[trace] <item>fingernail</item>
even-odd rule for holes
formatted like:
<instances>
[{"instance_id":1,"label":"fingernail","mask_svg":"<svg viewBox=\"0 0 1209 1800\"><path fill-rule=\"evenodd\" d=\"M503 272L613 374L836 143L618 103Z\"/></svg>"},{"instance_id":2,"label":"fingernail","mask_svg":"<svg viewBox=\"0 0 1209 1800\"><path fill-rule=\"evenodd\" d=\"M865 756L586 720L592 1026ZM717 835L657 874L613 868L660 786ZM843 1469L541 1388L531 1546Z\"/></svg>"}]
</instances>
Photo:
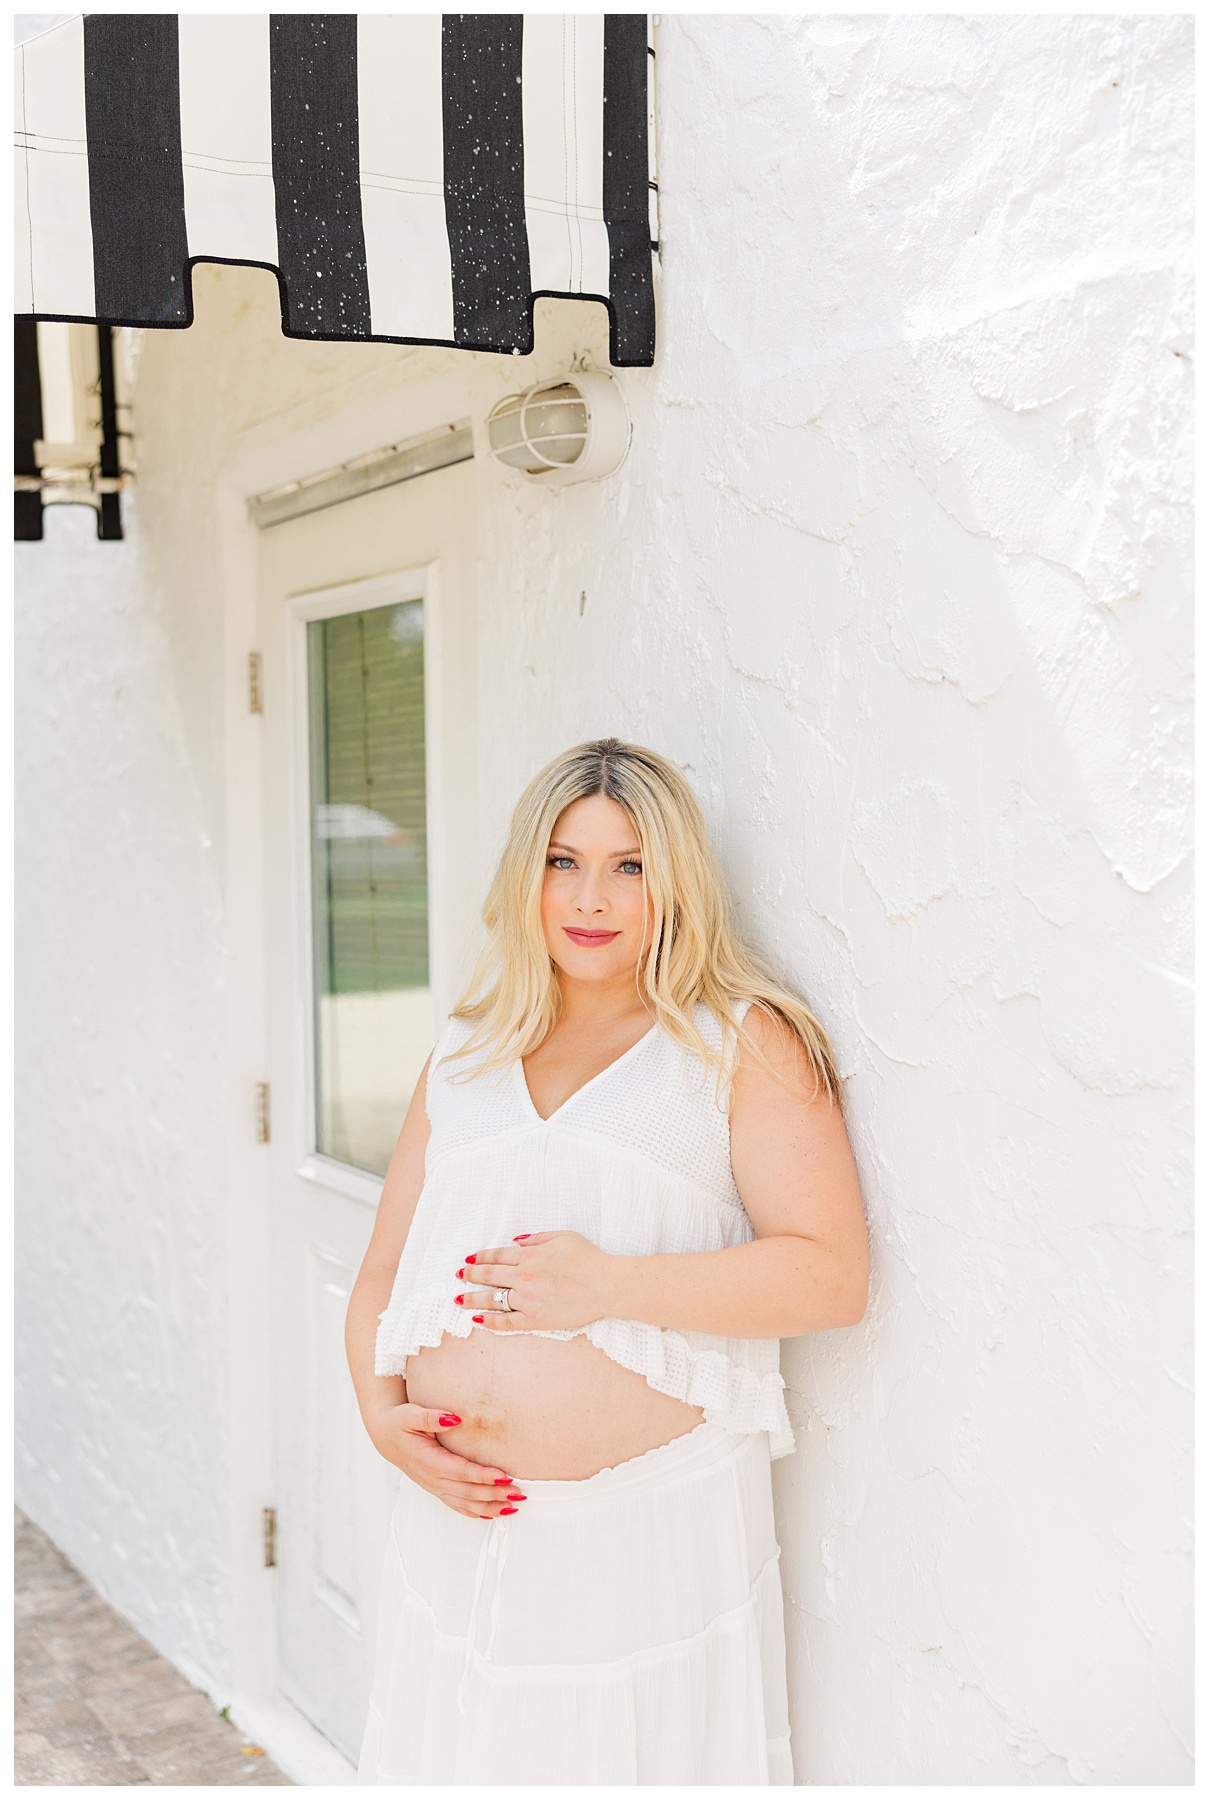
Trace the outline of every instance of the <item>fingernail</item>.
<instances>
[{"instance_id":1,"label":"fingernail","mask_svg":"<svg viewBox=\"0 0 1209 1800\"><path fill-rule=\"evenodd\" d=\"M466 1256L464 1260L468 1264L474 1264L477 1260L477 1256L473 1254Z\"/></svg>"},{"instance_id":2,"label":"fingernail","mask_svg":"<svg viewBox=\"0 0 1209 1800\"><path fill-rule=\"evenodd\" d=\"M463 1295L459 1294L454 1297L454 1304L463 1305L465 1298Z\"/></svg>"},{"instance_id":3,"label":"fingernail","mask_svg":"<svg viewBox=\"0 0 1209 1800\"><path fill-rule=\"evenodd\" d=\"M527 1240L531 1234L526 1233L514 1237L514 1242L522 1242Z\"/></svg>"},{"instance_id":4,"label":"fingernail","mask_svg":"<svg viewBox=\"0 0 1209 1800\"><path fill-rule=\"evenodd\" d=\"M460 1425L462 1421L459 1416L451 1414L441 1414L439 1420L440 1427L451 1427Z\"/></svg>"},{"instance_id":5,"label":"fingernail","mask_svg":"<svg viewBox=\"0 0 1209 1800\"><path fill-rule=\"evenodd\" d=\"M506 1516L515 1515L518 1510L516 1507L506 1506L501 1509L500 1516Z\"/></svg>"},{"instance_id":6,"label":"fingernail","mask_svg":"<svg viewBox=\"0 0 1209 1800\"><path fill-rule=\"evenodd\" d=\"M457 1277L460 1278L464 1277L465 1272L464 1268L459 1268L457 1272Z\"/></svg>"},{"instance_id":7,"label":"fingernail","mask_svg":"<svg viewBox=\"0 0 1209 1800\"><path fill-rule=\"evenodd\" d=\"M480 1518L488 1522L492 1522L492 1515L479 1515Z\"/></svg>"},{"instance_id":8,"label":"fingernail","mask_svg":"<svg viewBox=\"0 0 1209 1800\"><path fill-rule=\"evenodd\" d=\"M510 1486L513 1478L509 1477L504 1477L502 1478L494 1478L493 1485L499 1485Z\"/></svg>"},{"instance_id":9,"label":"fingernail","mask_svg":"<svg viewBox=\"0 0 1209 1800\"><path fill-rule=\"evenodd\" d=\"M472 1322L481 1324L485 1323L483 1315L472 1315Z\"/></svg>"},{"instance_id":10,"label":"fingernail","mask_svg":"<svg viewBox=\"0 0 1209 1800\"><path fill-rule=\"evenodd\" d=\"M509 1501L522 1501L528 1497L518 1493L510 1493L505 1496Z\"/></svg>"}]
</instances>

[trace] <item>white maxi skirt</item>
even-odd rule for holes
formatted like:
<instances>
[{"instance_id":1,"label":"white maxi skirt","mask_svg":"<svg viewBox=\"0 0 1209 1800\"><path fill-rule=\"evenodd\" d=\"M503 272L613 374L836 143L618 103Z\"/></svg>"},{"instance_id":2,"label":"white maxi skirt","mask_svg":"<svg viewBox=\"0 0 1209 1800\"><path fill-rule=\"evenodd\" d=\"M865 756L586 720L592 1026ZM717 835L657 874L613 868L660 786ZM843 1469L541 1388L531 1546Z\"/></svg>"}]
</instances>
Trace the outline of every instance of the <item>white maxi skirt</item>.
<instances>
[{"instance_id":1,"label":"white maxi skirt","mask_svg":"<svg viewBox=\"0 0 1209 1800\"><path fill-rule=\"evenodd\" d=\"M782 1603L766 1434L733 1435L708 1422L669 1444L581 1481L517 1480L529 1497L514 1515L486 1524L457 1514L405 1478L401 1485L385 1562L374 1684L358 1775L361 1784L792 1785Z\"/></svg>"}]
</instances>

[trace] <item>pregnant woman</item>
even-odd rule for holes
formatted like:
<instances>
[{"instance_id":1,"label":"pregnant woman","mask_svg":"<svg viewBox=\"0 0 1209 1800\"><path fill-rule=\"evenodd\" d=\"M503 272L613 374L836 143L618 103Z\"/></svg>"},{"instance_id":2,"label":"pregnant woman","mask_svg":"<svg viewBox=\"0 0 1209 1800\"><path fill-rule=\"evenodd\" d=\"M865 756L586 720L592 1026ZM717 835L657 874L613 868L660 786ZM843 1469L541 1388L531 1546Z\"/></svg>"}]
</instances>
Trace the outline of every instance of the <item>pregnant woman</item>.
<instances>
[{"instance_id":1,"label":"pregnant woman","mask_svg":"<svg viewBox=\"0 0 1209 1800\"><path fill-rule=\"evenodd\" d=\"M366 1427L379 1453L403 1472L381 1594L377 1666L358 1779L365 1784L792 1784L781 1598L769 1461L792 1450L777 1340L858 1322L867 1300L867 1235L828 1042L816 1018L738 941L698 804L681 775L658 754L608 739L566 752L536 777L520 801L485 910L490 946L475 981L439 1039L405 1120L348 1314L349 1357Z\"/></svg>"}]
</instances>

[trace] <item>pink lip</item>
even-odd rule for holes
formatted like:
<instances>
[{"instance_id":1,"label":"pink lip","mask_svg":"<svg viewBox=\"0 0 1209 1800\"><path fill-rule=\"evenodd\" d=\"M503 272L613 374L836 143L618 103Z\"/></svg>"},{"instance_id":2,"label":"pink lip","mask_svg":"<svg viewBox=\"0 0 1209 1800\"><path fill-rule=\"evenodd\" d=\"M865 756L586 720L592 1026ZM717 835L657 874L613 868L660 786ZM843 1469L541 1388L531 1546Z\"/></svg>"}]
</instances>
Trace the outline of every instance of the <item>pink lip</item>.
<instances>
[{"instance_id":1,"label":"pink lip","mask_svg":"<svg viewBox=\"0 0 1209 1800\"><path fill-rule=\"evenodd\" d=\"M617 936L621 935L619 931L597 931L572 928L564 928L565 933L573 942L588 947L604 945L614 940Z\"/></svg>"}]
</instances>

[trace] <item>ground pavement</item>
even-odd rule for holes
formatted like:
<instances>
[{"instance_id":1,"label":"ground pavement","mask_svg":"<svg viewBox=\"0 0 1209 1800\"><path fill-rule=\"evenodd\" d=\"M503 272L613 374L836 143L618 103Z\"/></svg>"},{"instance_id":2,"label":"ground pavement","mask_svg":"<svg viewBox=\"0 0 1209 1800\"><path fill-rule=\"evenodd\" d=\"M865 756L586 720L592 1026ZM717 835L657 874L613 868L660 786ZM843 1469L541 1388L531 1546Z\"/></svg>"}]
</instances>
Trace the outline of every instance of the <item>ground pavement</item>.
<instances>
[{"instance_id":1,"label":"ground pavement","mask_svg":"<svg viewBox=\"0 0 1209 1800\"><path fill-rule=\"evenodd\" d=\"M15 1784L20 1785L291 1785L278 1769L214 1709L210 1700L181 1676L99 1597L42 1533L18 1512L16 1521Z\"/></svg>"}]
</instances>

